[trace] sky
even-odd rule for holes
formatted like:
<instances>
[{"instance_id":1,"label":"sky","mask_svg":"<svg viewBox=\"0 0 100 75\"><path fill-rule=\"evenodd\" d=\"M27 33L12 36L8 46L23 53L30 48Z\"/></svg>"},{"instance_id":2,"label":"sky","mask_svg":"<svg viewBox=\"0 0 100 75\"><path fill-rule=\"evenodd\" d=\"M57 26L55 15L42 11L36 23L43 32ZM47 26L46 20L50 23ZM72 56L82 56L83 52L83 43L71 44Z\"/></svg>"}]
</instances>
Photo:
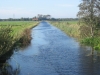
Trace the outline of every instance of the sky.
<instances>
[{"instance_id":1,"label":"sky","mask_svg":"<svg viewBox=\"0 0 100 75\"><path fill-rule=\"evenodd\" d=\"M48 14L52 16L50 17L57 18L77 18L77 16L76 16L79 10L79 9L78 5L80 4L80 0L0 0L0 17L1 19L12 18L19 18L23 17L27 18L31 18L35 16L37 16L37 14L41 14L46 15Z\"/></svg>"}]
</instances>

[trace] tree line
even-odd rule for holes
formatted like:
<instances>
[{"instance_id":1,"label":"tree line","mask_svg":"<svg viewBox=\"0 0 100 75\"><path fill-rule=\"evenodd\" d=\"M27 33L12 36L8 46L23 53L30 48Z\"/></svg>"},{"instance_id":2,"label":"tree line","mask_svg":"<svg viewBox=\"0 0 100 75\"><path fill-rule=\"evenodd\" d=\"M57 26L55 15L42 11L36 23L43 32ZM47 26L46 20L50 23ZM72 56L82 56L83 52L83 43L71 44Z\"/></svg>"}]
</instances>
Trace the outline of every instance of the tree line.
<instances>
[{"instance_id":1,"label":"tree line","mask_svg":"<svg viewBox=\"0 0 100 75\"><path fill-rule=\"evenodd\" d=\"M33 18L9 18L7 19L0 19L0 21L32 21Z\"/></svg>"},{"instance_id":2,"label":"tree line","mask_svg":"<svg viewBox=\"0 0 100 75\"><path fill-rule=\"evenodd\" d=\"M48 19L44 18L37 18L33 17L35 18L22 18L16 19L12 18L6 19L0 19L0 21L40 21L44 20L53 21L77 21L79 19L77 18L52 18Z\"/></svg>"},{"instance_id":3,"label":"tree line","mask_svg":"<svg viewBox=\"0 0 100 75\"><path fill-rule=\"evenodd\" d=\"M0 21L40 21L44 20L53 21L67 21L78 20L78 18L54 18L50 16L52 15L47 15L37 14L39 15L32 17L34 18L24 18L26 17L18 18L12 18L4 19L0 19Z\"/></svg>"}]
</instances>

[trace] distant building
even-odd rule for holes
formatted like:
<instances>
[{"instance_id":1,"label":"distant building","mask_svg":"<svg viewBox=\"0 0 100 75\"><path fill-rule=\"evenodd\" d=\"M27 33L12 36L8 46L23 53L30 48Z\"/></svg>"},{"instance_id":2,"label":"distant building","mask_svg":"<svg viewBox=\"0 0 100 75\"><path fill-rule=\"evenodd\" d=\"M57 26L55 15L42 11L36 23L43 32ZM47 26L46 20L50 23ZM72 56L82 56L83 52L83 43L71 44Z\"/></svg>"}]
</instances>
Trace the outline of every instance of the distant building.
<instances>
[{"instance_id":1,"label":"distant building","mask_svg":"<svg viewBox=\"0 0 100 75\"><path fill-rule=\"evenodd\" d=\"M38 14L37 16L33 17L33 19L31 20L35 21L48 20L52 19L51 18L51 15L46 15Z\"/></svg>"},{"instance_id":2,"label":"distant building","mask_svg":"<svg viewBox=\"0 0 100 75\"><path fill-rule=\"evenodd\" d=\"M31 20L35 21L38 21L38 18L34 18Z\"/></svg>"}]
</instances>

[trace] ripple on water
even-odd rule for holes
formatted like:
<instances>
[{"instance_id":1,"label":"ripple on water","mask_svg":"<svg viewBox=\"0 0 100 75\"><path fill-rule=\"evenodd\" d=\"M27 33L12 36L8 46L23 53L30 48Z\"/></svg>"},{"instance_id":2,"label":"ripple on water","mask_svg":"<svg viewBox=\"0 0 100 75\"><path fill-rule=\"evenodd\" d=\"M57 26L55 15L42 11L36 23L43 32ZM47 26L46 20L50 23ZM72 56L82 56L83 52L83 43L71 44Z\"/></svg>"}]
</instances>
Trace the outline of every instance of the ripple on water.
<instances>
[{"instance_id":1,"label":"ripple on water","mask_svg":"<svg viewBox=\"0 0 100 75\"><path fill-rule=\"evenodd\" d=\"M9 60L6 61L11 65L12 69L13 69L17 68L15 62L16 61L20 66L20 71L18 75L100 75L100 61L93 62L93 57L91 56L85 56L90 52L86 50L88 50L88 48L83 47L78 44L80 43L77 42L72 38L68 36L60 30L52 26L46 22L41 22L38 26L32 29L32 36L31 45L30 45L26 48L24 50L20 50L14 53Z\"/></svg>"}]
</instances>

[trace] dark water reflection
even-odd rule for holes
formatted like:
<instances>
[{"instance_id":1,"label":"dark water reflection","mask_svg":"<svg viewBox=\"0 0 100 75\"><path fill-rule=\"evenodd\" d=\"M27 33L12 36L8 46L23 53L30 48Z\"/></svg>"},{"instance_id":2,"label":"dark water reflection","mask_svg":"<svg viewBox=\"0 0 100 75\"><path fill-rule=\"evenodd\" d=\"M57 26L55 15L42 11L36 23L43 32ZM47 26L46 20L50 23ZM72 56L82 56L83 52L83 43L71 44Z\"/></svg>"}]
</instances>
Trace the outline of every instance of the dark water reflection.
<instances>
[{"instance_id":1,"label":"dark water reflection","mask_svg":"<svg viewBox=\"0 0 100 75\"><path fill-rule=\"evenodd\" d=\"M87 55L91 52L89 48L87 47L80 46L80 44L73 39L68 36L66 36L63 32L56 28L50 25L49 23L45 22L41 22L38 26L32 29L32 38L31 45L26 48L23 50L19 50L14 52L12 56L7 61L7 63L11 66L13 71L17 70L16 69L20 70L18 71L18 75L100 75L100 60L99 56L93 56ZM13 75L15 75L14 73Z\"/></svg>"}]
</instances>

